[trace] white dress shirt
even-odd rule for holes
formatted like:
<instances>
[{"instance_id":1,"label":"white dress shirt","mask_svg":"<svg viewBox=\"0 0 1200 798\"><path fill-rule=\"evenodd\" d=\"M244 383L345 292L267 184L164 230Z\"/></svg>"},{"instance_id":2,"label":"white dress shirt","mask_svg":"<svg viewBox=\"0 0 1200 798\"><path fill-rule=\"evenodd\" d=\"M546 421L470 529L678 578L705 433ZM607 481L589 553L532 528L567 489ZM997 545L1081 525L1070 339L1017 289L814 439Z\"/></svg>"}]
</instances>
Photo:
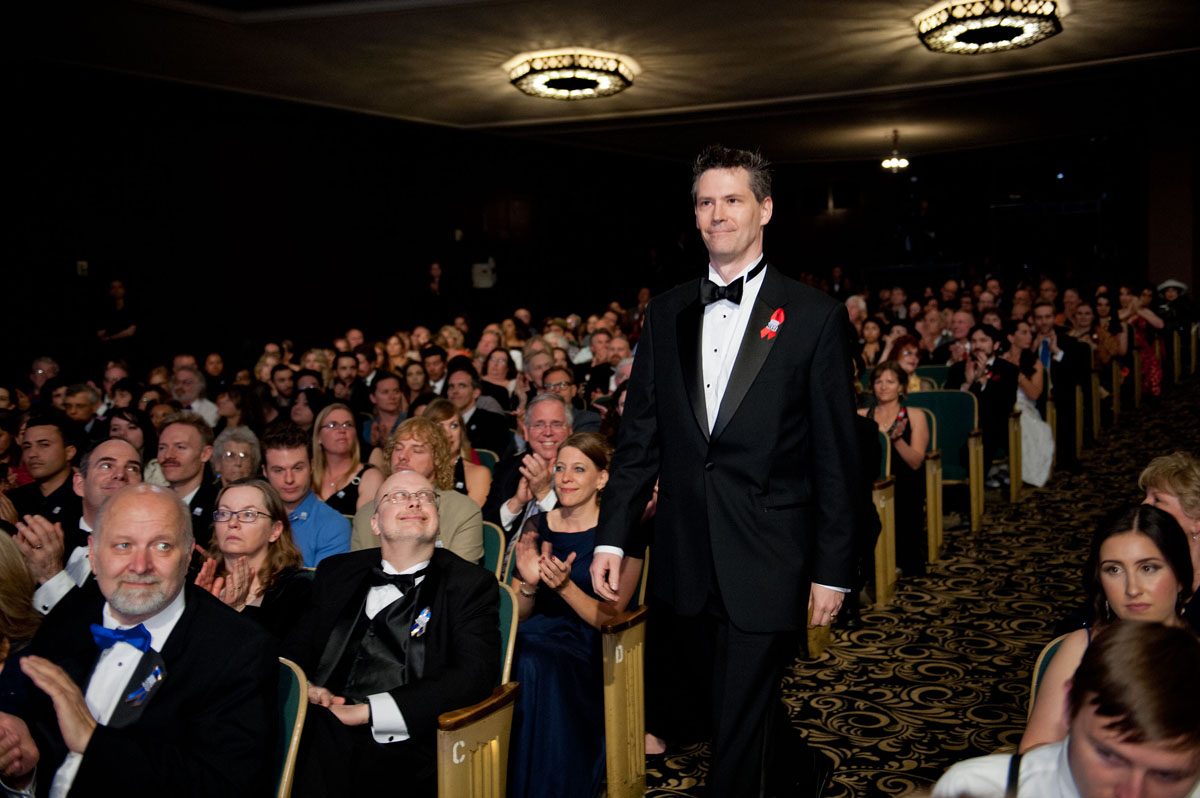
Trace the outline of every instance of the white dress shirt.
<instances>
[{"instance_id":1,"label":"white dress shirt","mask_svg":"<svg viewBox=\"0 0 1200 798\"><path fill-rule=\"evenodd\" d=\"M36 589L33 598L34 608L44 615L48 614L74 587L82 587L91 571L87 545L75 548L71 553L64 569L57 573ZM94 530L81 518L79 524L80 529L89 533Z\"/></svg>"},{"instance_id":2,"label":"white dress shirt","mask_svg":"<svg viewBox=\"0 0 1200 798\"><path fill-rule=\"evenodd\" d=\"M371 713L371 727L373 739L379 743L387 743L404 741L410 738L406 722L393 697L386 692L371 695L367 698ZM368 618L373 620L376 615L404 595L399 588L391 584L371 586L366 598L364 610ZM398 572L387 560L382 560L382 569L385 573L394 575L414 573L426 567L430 561L425 561ZM414 579L414 587L424 581L425 577L421 576Z\"/></svg>"},{"instance_id":3,"label":"white dress shirt","mask_svg":"<svg viewBox=\"0 0 1200 798\"><path fill-rule=\"evenodd\" d=\"M744 284L740 305L726 299L709 304L704 308L702 328L702 374L709 433L713 430L753 307L764 279L765 268ZM741 279L763 260L761 256L748 265L728 284L710 263L707 279L723 287Z\"/></svg>"},{"instance_id":4,"label":"white dress shirt","mask_svg":"<svg viewBox=\"0 0 1200 798\"><path fill-rule=\"evenodd\" d=\"M85 699L88 709L99 725L106 725L113 714L131 677L144 654L130 643L118 642L102 652L87 684ZM160 652L184 611L184 591L180 590L179 594L160 612L143 622L151 637L151 648ZM53 798L66 798L84 756L71 751L55 773L49 795ZM106 629L132 628L131 624L121 624L112 614L107 602L102 610L102 624Z\"/></svg>"}]
</instances>

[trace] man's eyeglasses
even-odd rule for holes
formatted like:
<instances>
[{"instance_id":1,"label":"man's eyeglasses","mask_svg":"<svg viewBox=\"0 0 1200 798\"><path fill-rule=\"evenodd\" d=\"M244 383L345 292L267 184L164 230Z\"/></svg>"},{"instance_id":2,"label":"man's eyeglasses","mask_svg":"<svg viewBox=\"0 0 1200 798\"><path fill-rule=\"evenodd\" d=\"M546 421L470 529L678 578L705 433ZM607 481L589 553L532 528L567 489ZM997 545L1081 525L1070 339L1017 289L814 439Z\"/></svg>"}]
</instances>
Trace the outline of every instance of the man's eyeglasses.
<instances>
[{"instance_id":1,"label":"man's eyeglasses","mask_svg":"<svg viewBox=\"0 0 1200 798\"><path fill-rule=\"evenodd\" d=\"M535 431L541 431L547 429L547 428L557 432L565 429L567 425L562 421L552 421L548 422L544 421L538 421L531 424L530 428Z\"/></svg>"},{"instance_id":2,"label":"man's eyeglasses","mask_svg":"<svg viewBox=\"0 0 1200 798\"><path fill-rule=\"evenodd\" d=\"M355 425L353 421L348 421L344 422L327 422L320 427L327 430L346 429L353 429Z\"/></svg>"},{"instance_id":3,"label":"man's eyeglasses","mask_svg":"<svg viewBox=\"0 0 1200 798\"><path fill-rule=\"evenodd\" d=\"M544 387L550 391L555 391L568 388L573 384L569 381L560 381L558 382L553 382L545 383Z\"/></svg>"},{"instance_id":4,"label":"man's eyeglasses","mask_svg":"<svg viewBox=\"0 0 1200 798\"><path fill-rule=\"evenodd\" d=\"M235 515L239 521L247 524L255 522L259 516L270 518L270 514L250 509L239 511L219 510L213 512L213 521L222 523L227 522Z\"/></svg>"},{"instance_id":5,"label":"man's eyeglasses","mask_svg":"<svg viewBox=\"0 0 1200 798\"><path fill-rule=\"evenodd\" d=\"M393 504L400 504L409 502L413 497L421 504L434 505L438 505L438 498L436 493L431 490L423 490L415 492L411 492L403 490L396 490L384 494L381 498L381 502L387 502Z\"/></svg>"}]
</instances>

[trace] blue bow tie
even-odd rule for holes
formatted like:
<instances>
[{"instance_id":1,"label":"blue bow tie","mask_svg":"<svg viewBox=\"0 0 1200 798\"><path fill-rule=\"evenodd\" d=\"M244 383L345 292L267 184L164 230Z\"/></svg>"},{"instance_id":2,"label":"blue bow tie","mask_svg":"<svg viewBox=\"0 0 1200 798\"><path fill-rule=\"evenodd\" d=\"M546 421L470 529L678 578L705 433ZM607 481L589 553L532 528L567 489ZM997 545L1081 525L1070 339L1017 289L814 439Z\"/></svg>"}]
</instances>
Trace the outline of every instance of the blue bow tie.
<instances>
[{"instance_id":1,"label":"blue bow tie","mask_svg":"<svg viewBox=\"0 0 1200 798\"><path fill-rule=\"evenodd\" d=\"M109 629L99 624L92 623L90 627L93 638L96 644L102 651L119 642L124 642L144 652L151 648L151 635L142 623L130 629Z\"/></svg>"}]
</instances>

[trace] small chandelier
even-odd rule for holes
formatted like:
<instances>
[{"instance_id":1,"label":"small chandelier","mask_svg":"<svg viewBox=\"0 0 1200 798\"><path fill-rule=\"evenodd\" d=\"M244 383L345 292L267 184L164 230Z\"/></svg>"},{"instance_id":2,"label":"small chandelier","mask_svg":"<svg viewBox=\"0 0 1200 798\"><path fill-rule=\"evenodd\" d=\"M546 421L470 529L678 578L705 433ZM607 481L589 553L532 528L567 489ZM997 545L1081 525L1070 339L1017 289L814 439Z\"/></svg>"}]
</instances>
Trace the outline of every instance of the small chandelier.
<instances>
[{"instance_id":1,"label":"small chandelier","mask_svg":"<svg viewBox=\"0 0 1200 798\"><path fill-rule=\"evenodd\" d=\"M898 147L898 142L899 138L898 131L894 129L892 133L892 153L890 157L885 159L881 162L881 166L895 174L909 166L909 161L905 158L900 157Z\"/></svg>"},{"instance_id":2,"label":"small chandelier","mask_svg":"<svg viewBox=\"0 0 1200 798\"><path fill-rule=\"evenodd\" d=\"M941 0L912 18L921 41L930 51L967 55L1000 52L1029 46L1062 32L1061 18L1071 11L1066 0Z\"/></svg>"},{"instance_id":3,"label":"small chandelier","mask_svg":"<svg viewBox=\"0 0 1200 798\"><path fill-rule=\"evenodd\" d=\"M511 83L521 91L532 96L560 100L582 100L614 95L631 86L638 70L636 65L629 56L573 47L555 50L519 54L504 65Z\"/></svg>"}]
</instances>

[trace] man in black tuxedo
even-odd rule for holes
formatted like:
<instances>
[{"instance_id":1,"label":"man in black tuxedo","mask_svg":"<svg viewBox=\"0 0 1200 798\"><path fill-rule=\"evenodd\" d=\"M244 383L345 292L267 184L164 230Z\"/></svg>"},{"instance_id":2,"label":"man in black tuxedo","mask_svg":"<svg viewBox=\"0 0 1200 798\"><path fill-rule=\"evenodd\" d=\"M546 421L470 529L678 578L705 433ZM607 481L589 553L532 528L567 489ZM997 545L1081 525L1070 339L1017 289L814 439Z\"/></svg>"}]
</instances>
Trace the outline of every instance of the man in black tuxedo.
<instances>
[{"instance_id":1,"label":"man in black tuxedo","mask_svg":"<svg viewBox=\"0 0 1200 798\"><path fill-rule=\"evenodd\" d=\"M1075 388L1084 386L1090 375L1092 354L1089 346L1073 338L1065 327L1055 326L1056 307L1050 299L1039 299L1035 304L1032 312L1035 335L1032 351L1042 362L1050 379L1050 390L1043 390L1042 397L1053 396L1057 417L1056 464L1059 469L1076 470L1079 466L1075 451ZM1053 289L1053 282L1046 279L1044 283Z\"/></svg>"},{"instance_id":2,"label":"man in black tuxedo","mask_svg":"<svg viewBox=\"0 0 1200 798\"><path fill-rule=\"evenodd\" d=\"M320 796L394 792L399 784L405 796L433 795L436 791L435 729L438 714L473 704L488 696L497 678L501 659L498 612L499 598L494 575L435 545L439 522L436 493L429 480L413 471L400 471L387 479L378 490L371 530L381 538L381 547L328 557L317 568L310 608L285 646L285 654L296 660L309 676L309 706L294 794Z\"/></svg>"},{"instance_id":3,"label":"man in black tuxedo","mask_svg":"<svg viewBox=\"0 0 1200 798\"><path fill-rule=\"evenodd\" d=\"M773 214L767 165L759 155L712 146L696 160L693 194L696 221L710 256L709 278L686 283L651 300L638 348L598 531L592 574L597 593L614 598L621 562L657 478L659 482L650 583L654 598L680 617L704 617L711 634L713 757L708 780L710 794L724 797L792 789L775 784L774 730L783 710L778 700L781 671L790 660L811 607L811 625L829 625L852 583L855 513L853 498L859 470L845 307L823 294L784 276L762 258L763 229ZM697 667L682 653L679 668Z\"/></svg>"},{"instance_id":4,"label":"man in black tuxedo","mask_svg":"<svg viewBox=\"0 0 1200 798\"><path fill-rule=\"evenodd\" d=\"M91 573L88 557L88 537L94 530L104 501L127 486L142 482L142 461L140 453L133 445L123 439L111 438L96 445L80 457L79 468L73 478L73 490L82 500L82 515L76 528L69 530L40 516L33 516L18 524L16 540L38 587L33 596L34 608L47 615L74 587L82 587Z\"/></svg>"},{"instance_id":5,"label":"man in black tuxedo","mask_svg":"<svg viewBox=\"0 0 1200 798\"><path fill-rule=\"evenodd\" d=\"M989 325L976 325L969 333L970 349L966 359L951 365L944 387L947 391L958 389L973 393L977 399L980 425L983 431L984 459L985 468L990 468L997 451L1007 447L1008 435L1008 419L1014 409L1018 379L1018 367L995 355L1002 333ZM1019 474L1009 478L1020 478Z\"/></svg>"},{"instance_id":6,"label":"man in black tuxedo","mask_svg":"<svg viewBox=\"0 0 1200 798\"><path fill-rule=\"evenodd\" d=\"M449 367L446 383L446 397L459 411L462 416L469 440L474 447L488 449L500 457L504 456L513 437L505 417L478 407L476 403L481 394L480 379L474 367L468 364L460 364Z\"/></svg>"},{"instance_id":7,"label":"man in black tuxedo","mask_svg":"<svg viewBox=\"0 0 1200 798\"><path fill-rule=\"evenodd\" d=\"M260 626L236 614L207 593L184 583L192 540L188 509L171 490L141 483L124 488L104 503L90 546L95 583L71 592L48 616L25 653L0 674L0 778L7 787L47 795L197 796L266 794L270 790L275 739L274 716L278 669L273 642Z\"/></svg>"}]
</instances>

